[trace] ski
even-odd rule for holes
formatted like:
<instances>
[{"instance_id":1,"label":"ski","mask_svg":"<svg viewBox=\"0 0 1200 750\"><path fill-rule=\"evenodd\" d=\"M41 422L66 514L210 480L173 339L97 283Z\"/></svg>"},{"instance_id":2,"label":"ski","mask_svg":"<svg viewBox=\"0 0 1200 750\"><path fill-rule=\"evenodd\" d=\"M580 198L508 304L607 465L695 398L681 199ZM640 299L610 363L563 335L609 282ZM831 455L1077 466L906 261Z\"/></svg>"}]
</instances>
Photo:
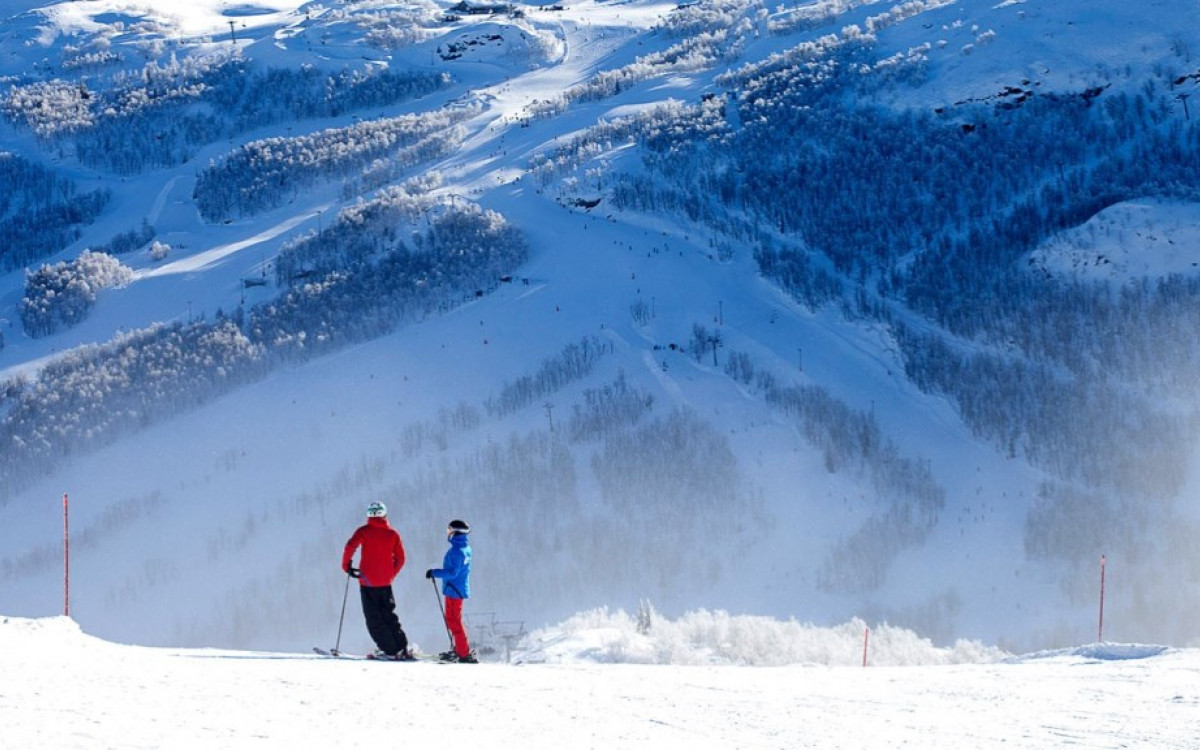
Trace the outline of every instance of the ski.
<instances>
[{"instance_id":1,"label":"ski","mask_svg":"<svg viewBox=\"0 0 1200 750\"><path fill-rule=\"evenodd\" d=\"M439 662L438 657L433 655L416 653L412 655L413 659L405 659L401 660L377 658L374 654L361 655L357 654L351 654L336 650L322 648L314 646L312 649L315 654L326 657L355 660L361 660L391 662L396 661L402 662L409 661Z\"/></svg>"},{"instance_id":2,"label":"ski","mask_svg":"<svg viewBox=\"0 0 1200 750\"><path fill-rule=\"evenodd\" d=\"M436 656L429 655L428 658L438 663L447 664L474 664L479 662L474 651L472 651L467 658L461 659L451 652L444 652Z\"/></svg>"},{"instance_id":3,"label":"ski","mask_svg":"<svg viewBox=\"0 0 1200 750\"><path fill-rule=\"evenodd\" d=\"M389 662L437 662L438 658L431 655L416 653L410 653L411 658L403 659L395 659L378 657L373 654L369 654L365 656L366 660Z\"/></svg>"},{"instance_id":4,"label":"ski","mask_svg":"<svg viewBox=\"0 0 1200 750\"><path fill-rule=\"evenodd\" d=\"M429 654L409 652L412 657L409 661L435 662L438 660L436 656Z\"/></svg>"}]
</instances>

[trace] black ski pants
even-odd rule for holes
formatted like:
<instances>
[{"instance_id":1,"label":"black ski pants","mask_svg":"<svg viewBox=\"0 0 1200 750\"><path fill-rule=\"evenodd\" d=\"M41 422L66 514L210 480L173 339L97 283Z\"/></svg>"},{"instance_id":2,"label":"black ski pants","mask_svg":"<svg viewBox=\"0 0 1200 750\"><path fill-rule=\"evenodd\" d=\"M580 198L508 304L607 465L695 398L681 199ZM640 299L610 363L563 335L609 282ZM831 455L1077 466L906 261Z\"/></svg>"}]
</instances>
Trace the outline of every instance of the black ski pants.
<instances>
[{"instance_id":1,"label":"black ski pants","mask_svg":"<svg viewBox=\"0 0 1200 750\"><path fill-rule=\"evenodd\" d=\"M407 650L408 641L395 610L395 601L391 585L378 587L360 586L362 607L367 628L370 635L378 648L390 656Z\"/></svg>"}]
</instances>

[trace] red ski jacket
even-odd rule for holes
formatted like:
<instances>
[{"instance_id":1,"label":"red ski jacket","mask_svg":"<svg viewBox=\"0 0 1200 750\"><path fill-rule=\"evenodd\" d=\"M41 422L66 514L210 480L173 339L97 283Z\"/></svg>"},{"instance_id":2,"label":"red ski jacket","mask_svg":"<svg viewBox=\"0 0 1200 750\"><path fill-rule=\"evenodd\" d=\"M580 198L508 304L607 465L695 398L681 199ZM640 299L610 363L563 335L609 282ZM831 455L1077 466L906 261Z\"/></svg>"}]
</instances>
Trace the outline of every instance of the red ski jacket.
<instances>
[{"instance_id":1,"label":"red ski jacket","mask_svg":"<svg viewBox=\"0 0 1200 750\"><path fill-rule=\"evenodd\" d=\"M405 551L399 534L388 523L385 517L373 517L368 519L366 524L358 528L347 542L344 551L342 562L342 571L348 571L355 551L362 547L358 566L361 573L359 580L361 586L379 587L391 585L405 563Z\"/></svg>"}]
</instances>

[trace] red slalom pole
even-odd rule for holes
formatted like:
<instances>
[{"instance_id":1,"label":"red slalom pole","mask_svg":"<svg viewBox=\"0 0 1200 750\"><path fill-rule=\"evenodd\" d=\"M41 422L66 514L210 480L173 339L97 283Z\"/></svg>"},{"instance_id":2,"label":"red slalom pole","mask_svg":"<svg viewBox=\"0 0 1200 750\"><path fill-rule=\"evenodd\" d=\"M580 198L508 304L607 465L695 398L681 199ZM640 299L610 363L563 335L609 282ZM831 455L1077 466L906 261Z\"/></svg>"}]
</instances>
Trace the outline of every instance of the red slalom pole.
<instances>
[{"instance_id":1,"label":"red slalom pole","mask_svg":"<svg viewBox=\"0 0 1200 750\"><path fill-rule=\"evenodd\" d=\"M69 510L68 494L64 492L62 501L63 505L64 553L64 616L70 617L69 602Z\"/></svg>"},{"instance_id":2,"label":"red slalom pole","mask_svg":"<svg viewBox=\"0 0 1200 750\"><path fill-rule=\"evenodd\" d=\"M864 631L863 659L862 664L863 668L867 666L868 654L869 630L869 627L866 627Z\"/></svg>"},{"instance_id":3,"label":"red slalom pole","mask_svg":"<svg viewBox=\"0 0 1200 750\"><path fill-rule=\"evenodd\" d=\"M1105 578L1106 556L1102 554L1100 564L1100 590L1099 613L1098 642L1103 642L1104 610L1105 586Z\"/></svg>"}]
</instances>

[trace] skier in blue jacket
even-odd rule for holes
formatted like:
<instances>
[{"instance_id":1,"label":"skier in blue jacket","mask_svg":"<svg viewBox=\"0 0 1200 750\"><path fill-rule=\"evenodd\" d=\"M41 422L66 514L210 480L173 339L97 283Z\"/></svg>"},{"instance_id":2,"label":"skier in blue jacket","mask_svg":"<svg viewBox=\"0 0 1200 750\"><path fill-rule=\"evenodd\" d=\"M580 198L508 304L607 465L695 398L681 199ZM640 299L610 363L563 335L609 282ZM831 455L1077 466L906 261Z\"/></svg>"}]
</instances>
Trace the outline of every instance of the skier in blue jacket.
<instances>
[{"instance_id":1,"label":"skier in blue jacket","mask_svg":"<svg viewBox=\"0 0 1200 750\"><path fill-rule=\"evenodd\" d=\"M450 546L444 556L442 568L426 570L426 578L443 580L442 593L445 599L444 615L446 626L453 640L453 649L438 655L444 661L455 661L459 663L478 663L475 654L471 651L463 622L463 605L470 593L469 580L472 552L468 537L470 529L466 522L455 519L448 524L447 537Z\"/></svg>"}]
</instances>

